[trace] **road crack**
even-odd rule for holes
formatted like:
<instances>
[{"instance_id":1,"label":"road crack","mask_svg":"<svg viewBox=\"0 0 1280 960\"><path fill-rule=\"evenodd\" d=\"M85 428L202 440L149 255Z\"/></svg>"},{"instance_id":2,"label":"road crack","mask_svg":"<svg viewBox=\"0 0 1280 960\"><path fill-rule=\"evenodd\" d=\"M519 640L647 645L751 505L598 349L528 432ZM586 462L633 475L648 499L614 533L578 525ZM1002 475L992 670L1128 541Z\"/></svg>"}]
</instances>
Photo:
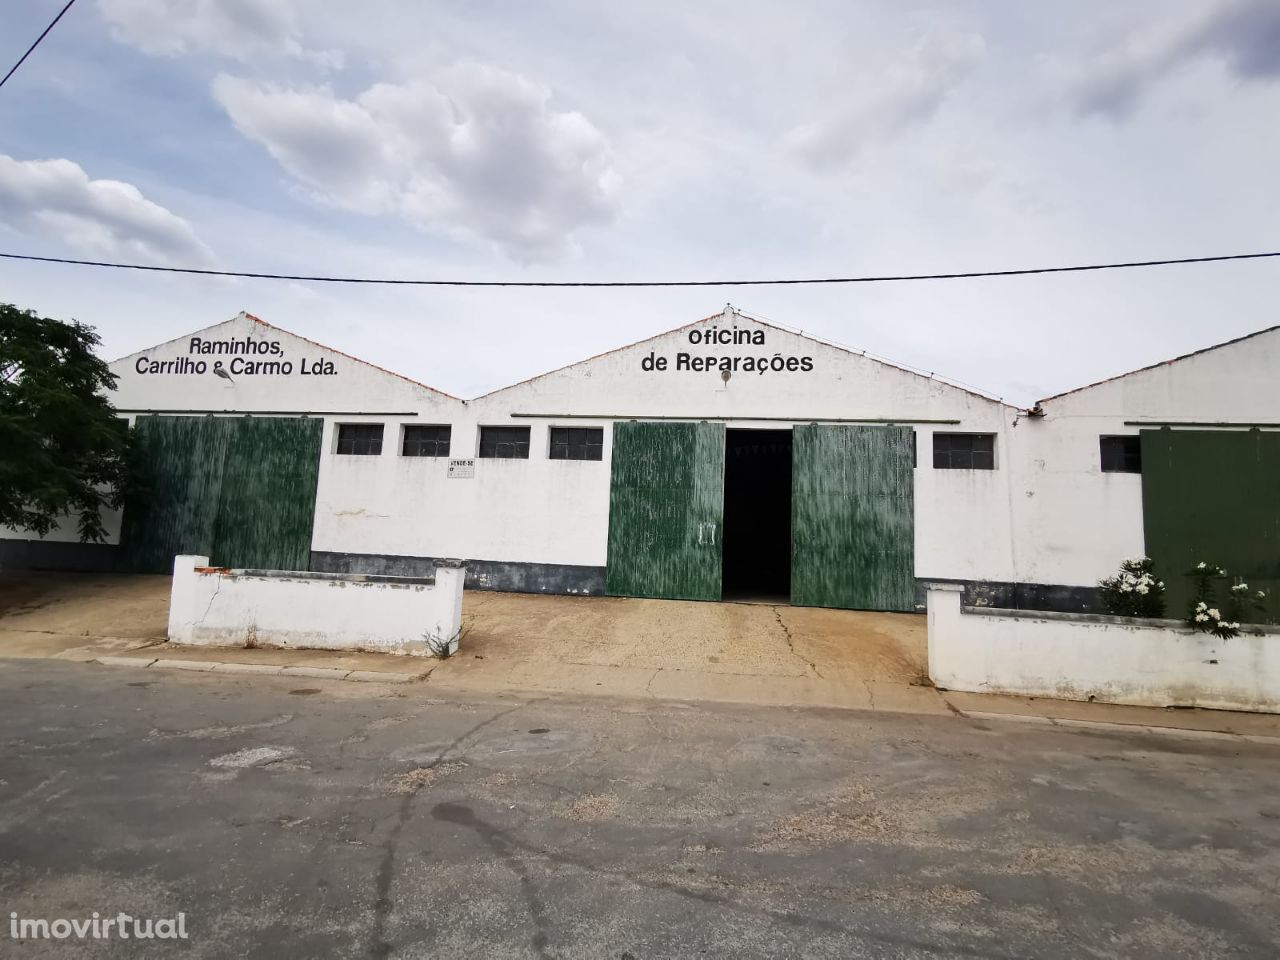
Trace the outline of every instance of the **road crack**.
<instances>
[{"instance_id":1,"label":"road crack","mask_svg":"<svg viewBox=\"0 0 1280 960\"><path fill-rule=\"evenodd\" d=\"M779 607L775 605L771 607L774 613L777 623L785 638L788 649L792 656L804 663L808 671L820 679L824 679L815 662L804 657L796 650L793 637L789 628L783 620Z\"/></svg>"},{"instance_id":2,"label":"road crack","mask_svg":"<svg viewBox=\"0 0 1280 960\"><path fill-rule=\"evenodd\" d=\"M373 958L388 957L394 948L387 938L387 923L394 906L392 890L396 857L401 836L411 816L413 802L429 781L421 777L403 797L399 805L395 821L382 848L383 853L375 879L374 926L369 952ZM465 740L511 713L527 708L532 701L500 712L474 726L447 745L428 763L424 765L427 770L437 768Z\"/></svg>"}]
</instances>

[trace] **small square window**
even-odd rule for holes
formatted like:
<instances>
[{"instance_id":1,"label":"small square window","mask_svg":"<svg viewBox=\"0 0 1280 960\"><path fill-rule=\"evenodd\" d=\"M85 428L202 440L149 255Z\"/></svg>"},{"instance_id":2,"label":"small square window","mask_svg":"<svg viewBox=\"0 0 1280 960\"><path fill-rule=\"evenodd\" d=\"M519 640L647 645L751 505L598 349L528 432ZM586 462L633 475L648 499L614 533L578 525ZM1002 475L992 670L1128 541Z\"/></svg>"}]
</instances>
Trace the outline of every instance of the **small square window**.
<instances>
[{"instance_id":1,"label":"small square window","mask_svg":"<svg viewBox=\"0 0 1280 960\"><path fill-rule=\"evenodd\" d=\"M994 470L994 434L933 433L933 465L935 469L969 469Z\"/></svg>"},{"instance_id":2,"label":"small square window","mask_svg":"<svg viewBox=\"0 0 1280 960\"><path fill-rule=\"evenodd\" d=\"M528 459L529 453L530 427L493 427L481 426L480 433L479 458Z\"/></svg>"},{"instance_id":3,"label":"small square window","mask_svg":"<svg viewBox=\"0 0 1280 960\"><path fill-rule=\"evenodd\" d=\"M1100 441L1100 449L1101 471L1108 472L1141 473L1141 445L1139 436L1101 436Z\"/></svg>"},{"instance_id":4,"label":"small square window","mask_svg":"<svg viewBox=\"0 0 1280 960\"><path fill-rule=\"evenodd\" d=\"M603 429L598 427L580 428L560 428L552 427L550 431L550 459L602 461L603 437Z\"/></svg>"},{"instance_id":5,"label":"small square window","mask_svg":"<svg viewBox=\"0 0 1280 960\"><path fill-rule=\"evenodd\" d=\"M374 456L381 455L384 424L338 424L337 429L338 433L336 453L346 455L363 455Z\"/></svg>"},{"instance_id":6,"label":"small square window","mask_svg":"<svg viewBox=\"0 0 1280 960\"><path fill-rule=\"evenodd\" d=\"M450 450L451 427L447 425L404 425L402 445L402 457L448 457Z\"/></svg>"}]
</instances>

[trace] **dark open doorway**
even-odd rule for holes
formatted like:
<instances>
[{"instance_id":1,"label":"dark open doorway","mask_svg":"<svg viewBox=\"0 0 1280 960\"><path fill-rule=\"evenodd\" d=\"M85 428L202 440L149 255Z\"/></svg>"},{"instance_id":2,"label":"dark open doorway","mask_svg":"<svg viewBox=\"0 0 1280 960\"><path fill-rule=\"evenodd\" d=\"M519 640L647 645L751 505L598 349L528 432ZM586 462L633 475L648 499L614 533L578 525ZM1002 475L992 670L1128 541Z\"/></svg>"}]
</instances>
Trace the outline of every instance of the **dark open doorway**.
<instances>
[{"instance_id":1,"label":"dark open doorway","mask_svg":"<svg viewBox=\"0 0 1280 960\"><path fill-rule=\"evenodd\" d=\"M790 599L791 549L792 436L790 430L731 430L726 431L724 490L722 598L728 600L753 600L787 603Z\"/></svg>"}]
</instances>

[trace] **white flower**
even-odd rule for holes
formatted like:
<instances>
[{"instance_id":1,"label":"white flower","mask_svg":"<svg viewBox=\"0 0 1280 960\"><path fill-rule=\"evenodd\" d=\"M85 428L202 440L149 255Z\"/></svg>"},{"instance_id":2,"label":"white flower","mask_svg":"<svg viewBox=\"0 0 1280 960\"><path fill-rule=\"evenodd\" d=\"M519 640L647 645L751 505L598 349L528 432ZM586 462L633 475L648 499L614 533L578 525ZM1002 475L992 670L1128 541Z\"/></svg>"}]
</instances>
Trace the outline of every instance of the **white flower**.
<instances>
[{"instance_id":1,"label":"white flower","mask_svg":"<svg viewBox=\"0 0 1280 960\"><path fill-rule=\"evenodd\" d=\"M1198 611L1202 611L1207 608L1207 604L1202 601L1197 604L1196 609Z\"/></svg>"},{"instance_id":2,"label":"white flower","mask_svg":"<svg viewBox=\"0 0 1280 960\"><path fill-rule=\"evenodd\" d=\"M1148 585L1140 584L1135 588L1137 593L1146 595L1149 591Z\"/></svg>"},{"instance_id":3,"label":"white flower","mask_svg":"<svg viewBox=\"0 0 1280 960\"><path fill-rule=\"evenodd\" d=\"M1207 612L1210 617L1216 620L1221 620L1221 615L1219 610L1215 608L1210 608Z\"/></svg>"},{"instance_id":4,"label":"white flower","mask_svg":"<svg viewBox=\"0 0 1280 960\"><path fill-rule=\"evenodd\" d=\"M1249 588L1247 583L1240 583L1232 586L1231 588L1232 592L1238 593L1242 593L1247 592Z\"/></svg>"},{"instance_id":5,"label":"white flower","mask_svg":"<svg viewBox=\"0 0 1280 960\"><path fill-rule=\"evenodd\" d=\"M1207 566L1205 562L1201 562L1197 564L1197 569L1203 570Z\"/></svg>"},{"instance_id":6,"label":"white flower","mask_svg":"<svg viewBox=\"0 0 1280 960\"><path fill-rule=\"evenodd\" d=\"M1204 622L1209 619L1207 615L1203 613L1197 613L1195 616L1195 620L1198 622Z\"/></svg>"},{"instance_id":7,"label":"white flower","mask_svg":"<svg viewBox=\"0 0 1280 960\"><path fill-rule=\"evenodd\" d=\"M1158 588L1163 589L1164 585L1163 581L1158 581L1157 584L1156 584Z\"/></svg>"},{"instance_id":8,"label":"white flower","mask_svg":"<svg viewBox=\"0 0 1280 960\"><path fill-rule=\"evenodd\" d=\"M1133 588L1131 584L1127 582L1120 584L1120 590L1123 592L1132 592Z\"/></svg>"}]
</instances>

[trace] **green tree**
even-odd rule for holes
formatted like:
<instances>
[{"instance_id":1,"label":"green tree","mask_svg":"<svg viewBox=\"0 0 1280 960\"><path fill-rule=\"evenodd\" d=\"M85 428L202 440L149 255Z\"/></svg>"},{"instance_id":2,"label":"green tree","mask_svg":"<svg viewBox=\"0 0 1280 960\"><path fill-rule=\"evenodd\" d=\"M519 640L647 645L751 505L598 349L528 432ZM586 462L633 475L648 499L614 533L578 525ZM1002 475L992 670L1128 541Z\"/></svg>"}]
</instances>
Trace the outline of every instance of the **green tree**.
<instances>
[{"instance_id":1,"label":"green tree","mask_svg":"<svg viewBox=\"0 0 1280 960\"><path fill-rule=\"evenodd\" d=\"M119 418L105 394L117 384L107 365L92 352L100 341L91 327L74 321L66 324L8 304L0 304L0 524L45 535L64 517L76 517L81 541L102 541L105 537L101 509L120 507L128 483L131 441L126 424Z\"/></svg>"}]
</instances>

